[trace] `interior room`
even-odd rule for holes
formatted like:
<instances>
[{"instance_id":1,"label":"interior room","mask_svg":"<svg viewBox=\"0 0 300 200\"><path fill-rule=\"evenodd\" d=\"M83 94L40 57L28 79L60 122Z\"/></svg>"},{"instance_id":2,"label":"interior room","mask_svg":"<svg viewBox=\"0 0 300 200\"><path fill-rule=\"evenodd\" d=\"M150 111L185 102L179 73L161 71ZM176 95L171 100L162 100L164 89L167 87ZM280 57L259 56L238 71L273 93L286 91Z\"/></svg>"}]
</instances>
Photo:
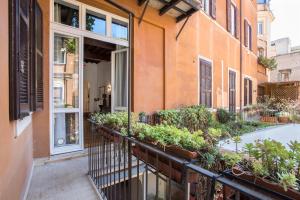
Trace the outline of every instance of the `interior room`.
<instances>
[{"instance_id":1,"label":"interior room","mask_svg":"<svg viewBox=\"0 0 300 200\"><path fill-rule=\"evenodd\" d=\"M111 112L111 95L112 87L111 76L112 72L111 68L112 64L111 61L111 57L112 51L116 50L116 45L101 41L88 38L84 38L84 56L83 79L83 101L84 123L84 136L85 134L84 141L86 147L88 145L89 137L89 128L87 119L91 113L96 112L102 112L104 113Z\"/></svg>"}]
</instances>

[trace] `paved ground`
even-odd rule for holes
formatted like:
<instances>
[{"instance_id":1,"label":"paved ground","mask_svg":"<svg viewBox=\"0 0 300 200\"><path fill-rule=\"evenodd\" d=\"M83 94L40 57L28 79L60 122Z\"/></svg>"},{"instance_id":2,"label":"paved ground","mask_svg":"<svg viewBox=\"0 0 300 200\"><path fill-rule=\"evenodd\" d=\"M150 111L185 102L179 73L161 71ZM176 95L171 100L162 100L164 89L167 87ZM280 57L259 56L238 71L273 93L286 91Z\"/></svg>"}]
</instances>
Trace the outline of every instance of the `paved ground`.
<instances>
[{"instance_id":1,"label":"paved ground","mask_svg":"<svg viewBox=\"0 0 300 200\"><path fill-rule=\"evenodd\" d=\"M86 174L88 170L87 167L88 160L87 156L83 156L85 157L74 158L70 160L57 161L48 163L47 164L35 166L31 183L28 195L26 200L95 200L99 199L92 186L88 179Z\"/></svg>"},{"instance_id":2,"label":"paved ground","mask_svg":"<svg viewBox=\"0 0 300 200\"><path fill-rule=\"evenodd\" d=\"M243 146L248 143L252 143L256 140L272 139L280 142L286 146L290 141L294 141L296 140L300 142L300 125L298 124L291 124L287 125L283 125L274 127L270 127L264 130L257 131L252 133L246 134L241 137L242 141L238 145L238 151L242 150ZM220 142L221 145L224 149L229 150L235 151L236 147L236 144L230 140L229 141L228 145L225 141Z\"/></svg>"}]
</instances>

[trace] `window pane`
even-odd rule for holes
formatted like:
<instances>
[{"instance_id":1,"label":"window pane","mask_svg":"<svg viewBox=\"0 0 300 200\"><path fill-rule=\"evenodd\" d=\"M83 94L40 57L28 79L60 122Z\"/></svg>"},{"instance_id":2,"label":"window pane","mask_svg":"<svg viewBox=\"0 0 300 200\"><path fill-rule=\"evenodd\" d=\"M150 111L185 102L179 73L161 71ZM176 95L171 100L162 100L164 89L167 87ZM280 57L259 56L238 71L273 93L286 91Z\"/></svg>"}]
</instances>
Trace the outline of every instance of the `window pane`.
<instances>
[{"instance_id":1,"label":"window pane","mask_svg":"<svg viewBox=\"0 0 300 200\"><path fill-rule=\"evenodd\" d=\"M56 113L54 116L54 143L55 147L60 147L64 146L69 145L79 144L79 114L77 113Z\"/></svg>"},{"instance_id":2,"label":"window pane","mask_svg":"<svg viewBox=\"0 0 300 200\"><path fill-rule=\"evenodd\" d=\"M59 0L55 0L54 5L54 21L60 23L78 28L79 26L79 10L78 6L75 6Z\"/></svg>"},{"instance_id":3,"label":"window pane","mask_svg":"<svg viewBox=\"0 0 300 200\"><path fill-rule=\"evenodd\" d=\"M87 10L86 17L86 30L102 35L106 35L106 17L103 15Z\"/></svg>"},{"instance_id":4,"label":"window pane","mask_svg":"<svg viewBox=\"0 0 300 200\"><path fill-rule=\"evenodd\" d=\"M112 36L115 38L127 40L128 38L128 24L119 20L113 19L112 20Z\"/></svg>"},{"instance_id":5,"label":"window pane","mask_svg":"<svg viewBox=\"0 0 300 200\"><path fill-rule=\"evenodd\" d=\"M63 36L55 33L54 40L54 55L53 78L53 90L54 88L53 99L55 108L79 108L79 59L78 42L79 44L78 38L70 37Z\"/></svg>"},{"instance_id":6,"label":"window pane","mask_svg":"<svg viewBox=\"0 0 300 200\"><path fill-rule=\"evenodd\" d=\"M120 107L125 108L127 108L127 81L128 83L127 76L127 51L122 52L116 53L115 60L115 75L114 79L115 85L115 92L114 103L116 108Z\"/></svg>"}]
</instances>

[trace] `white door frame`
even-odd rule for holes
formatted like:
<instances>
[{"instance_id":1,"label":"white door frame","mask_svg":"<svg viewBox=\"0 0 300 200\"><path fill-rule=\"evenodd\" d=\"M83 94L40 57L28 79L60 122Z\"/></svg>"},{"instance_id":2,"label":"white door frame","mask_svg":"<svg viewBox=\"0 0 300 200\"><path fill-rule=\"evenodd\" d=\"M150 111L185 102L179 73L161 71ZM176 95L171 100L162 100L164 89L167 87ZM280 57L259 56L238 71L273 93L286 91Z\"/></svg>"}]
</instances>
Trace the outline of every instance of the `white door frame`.
<instances>
[{"instance_id":1,"label":"white door frame","mask_svg":"<svg viewBox=\"0 0 300 200\"><path fill-rule=\"evenodd\" d=\"M122 49L114 51L111 52L111 82L112 86L111 95L111 112L120 111L127 111L128 107L128 104L126 108L122 107L115 107L114 97L115 95L114 96L115 79L114 80L115 74L115 58L117 53L126 52L126 58L127 56L126 63L127 67L126 68L126 72L127 80L128 80L128 61L129 57L128 52L129 54L128 48L123 48L125 49ZM127 82L126 80L127 87L125 88L128 88L128 81ZM128 102L128 95L127 97L127 104Z\"/></svg>"},{"instance_id":2,"label":"white door frame","mask_svg":"<svg viewBox=\"0 0 300 200\"><path fill-rule=\"evenodd\" d=\"M50 127L50 154L52 155L82 150L84 149L84 145L83 118L83 74L84 52L84 37L86 37L126 47L128 47L130 43L126 40L115 38L112 37L111 30L111 25L112 19L116 19L127 23L129 28L129 20L120 16L114 14L85 4L74 0L62 0L62 1L78 6L79 10L79 28L77 28L58 23L54 21L54 0L50 0L50 14L49 18L50 22L50 36L49 45L50 49L49 74L49 99L50 121L49 119ZM54 53L53 51L54 43L54 33L62 34L67 36L71 36L79 38L79 55L80 57L79 66L79 118L80 144L75 147L71 148L63 147L55 149L54 146L54 135L53 118L54 114L53 99L53 82L52 73ZM107 21L107 25L106 27L107 31L107 35L99 35L95 33L85 30L85 22L86 10L90 10L101 14L106 16ZM76 110L72 109L60 109L60 111L65 112L72 112ZM119 51L125 51L123 49Z\"/></svg>"}]
</instances>

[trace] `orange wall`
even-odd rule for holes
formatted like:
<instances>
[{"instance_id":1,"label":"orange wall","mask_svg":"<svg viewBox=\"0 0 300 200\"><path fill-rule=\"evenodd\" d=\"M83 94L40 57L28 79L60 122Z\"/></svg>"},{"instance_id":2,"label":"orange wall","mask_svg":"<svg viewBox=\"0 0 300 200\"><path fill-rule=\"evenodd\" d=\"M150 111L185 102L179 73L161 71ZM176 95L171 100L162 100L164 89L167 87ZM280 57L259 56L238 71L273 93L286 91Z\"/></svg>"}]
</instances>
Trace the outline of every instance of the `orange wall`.
<instances>
[{"instance_id":1,"label":"orange wall","mask_svg":"<svg viewBox=\"0 0 300 200\"><path fill-rule=\"evenodd\" d=\"M0 104L0 108L1 112L0 117L0 200L15 200L22 199L28 182L33 163L32 148L32 126L30 125L26 128L22 134L16 137L16 122L9 122L9 53L9 47L8 40L9 42L8 7L8 0L6 0L1 2L0 13L0 36L1 40L0 51L0 89L1 93Z\"/></svg>"}]
</instances>

